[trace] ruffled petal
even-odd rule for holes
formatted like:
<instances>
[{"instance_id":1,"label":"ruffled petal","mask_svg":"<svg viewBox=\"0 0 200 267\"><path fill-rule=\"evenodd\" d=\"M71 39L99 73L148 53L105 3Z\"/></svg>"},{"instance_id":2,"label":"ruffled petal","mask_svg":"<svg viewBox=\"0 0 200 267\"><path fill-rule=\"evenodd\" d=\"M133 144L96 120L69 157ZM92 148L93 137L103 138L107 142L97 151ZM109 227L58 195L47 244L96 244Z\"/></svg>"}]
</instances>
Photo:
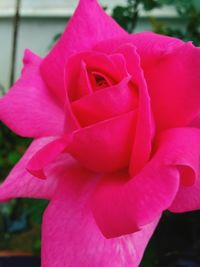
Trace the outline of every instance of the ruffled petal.
<instances>
[{"instance_id":1,"label":"ruffled petal","mask_svg":"<svg viewBox=\"0 0 200 267\"><path fill-rule=\"evenodd\" d=\"M65 98L64 71L65 65L67 60L72 54L91 49L93 45L101 41L120 36L124 36L128 34L118 26L116 22L104 12L102 8L98 5L97 1L93 0L81 0L77 9L75 13L69 22L64 33L56 45L53 49L43 61L41 67L42 74L45 80L54 93L62 102Z\"/></svg>"},{"instance_id":2,"label":"ruffled petal","mask_svg":"<svg viewBox=\"0 0 200 267\"><path fill-rule=\"evenodd\" d=\"M87 168L94 171L99 172L110 172L115 171L128 166L129 163L134 136L135 123L137 118L137 113L132 111L127 113L86 127L74 132L72 140L69 144L67 151L79 161Z\"/></svg>"},{"instance_id":3,"label":"ruffled petal","mask_svg":"<svg viewBox=\"0 0 200 267\"><path fill-rule=\"evenodd\" d=\"M111 267L115 266L126 267L137 267L141 260L145 248L157 224L158 218L150 224L145 226L138 232L133 234L111 239L106 239L99 230L92 216L89 204L90 198L98 178L92 173L87 172L83 169L74 165L64 173L55 196L51 202L45 213L43 221L42 248L42 267L68 266L73 267L81 266L82 267Z\"/></svg>"},{"instance_id":4,"label":"ruffled petal","mask_svg":"<svg viewBox=\"0 0 200 267\"><path fill-rule=\"evenodd\" d=\"M70 137L66 136L64 136L54 140L43 147L33 155L33 156L28 163L26 167L29 172L33 175L39 178L43 179L47 178L47 177L44 170L49 164L57 160L57 159L60 155L66 149L67 145L69 142Z\"/></svg>"},{"instance_id":5,"label":"ruffled petal","mask_svg":"<svg viewBox=\"0 0 200 267\"><path fill-rule=\"evenodd\" d=\"M187 175L184 179L182 184L181 184L175 199L169 209L170 211L175 212L186 212L200 209L200 181L199 164L200 136L200 131L196 129L193 129L193 134L189 138L187 134L184 135L183 142L188 143L188 150L184 152L185 154L184 159L183 157L184 163L181 165L187 167L186 171L185 172L185 176L187 173ZM190 157L190 161L188 163L188 157ZM191 130L186 130L189 131ZM189 184L190 186L187 185Z\"/></svg>"},{"instance_id":6,"label":"ruffled petal","mask_svg":"<svg viewBox=\"0 0 200 267\"><path fill-rule=\"evenodd\" d=\"M63 110L59 107L58 103L52 97L50 93L44 83L40 75L39 66L41 62L40 58L31 52L27 50L24 57L24 67L21 78L17 81L11 89L4 97L0 99L0 119L10 128L15 132L20 135L28 137L41 137L61 134L63 132L64 124L64 114Z\"/></svg>"},{"instance_id":7,"label":"ruffled petal","mask_svg":"<svg viewBox=\"0 0 200 267\"><path fill-rule=\"evenodd\" d=\"M41 180L31 175L26 169L27 163L36 152L53 140L52 138L42 138L34 141L30 146L24 155L21 159L12 170L6 179L0 187L0 202L6 201L13 198L20 197L28 197L50 199L54 193L57 185L57 178L55 174L55 167L51 167L48 172L48 176L49 176L47 180Z\"/></svg>"},{"instance_id":8,"label":"ruffled petal","mask_svg":"<svg viewBox=\"0 0 200 267\"><path fill-rule=\"evenodd\" d=\"M150 161L137 176L130 179L127 172L123 172L107 175L100 183L92 201L94 215L99 226L105 236L110 237L130 233L139 229L141 225L149 223L164 210L169 208L174 200L179 189L181 189L180 184L192 188L193 184L196 192L195 182L199 176L200 138L200 130L189 128L178 129L169 130L163 133L158 139L156 146L158 147L156 152ZM198 197L195 194L193 204ZM178 193L178 199L182 195ZM186 201L186 197L180 204ZM190 192L189 197L192 197Z\"/></svg>"},{"instance_id":9,"label":"ruffled petal","mask_svg":"<svg viewBox=\"0 0 200 267\"><path fill-rule=\"evenodd\" d=\"M173 212L178 213L183 212L187 212L191 211L198 210L200 209L200 178L199 174L193 186L187 187L189 186L181 185L175 198L172 204L169 208L170 211Z\"/></svg>"}]
</instances>

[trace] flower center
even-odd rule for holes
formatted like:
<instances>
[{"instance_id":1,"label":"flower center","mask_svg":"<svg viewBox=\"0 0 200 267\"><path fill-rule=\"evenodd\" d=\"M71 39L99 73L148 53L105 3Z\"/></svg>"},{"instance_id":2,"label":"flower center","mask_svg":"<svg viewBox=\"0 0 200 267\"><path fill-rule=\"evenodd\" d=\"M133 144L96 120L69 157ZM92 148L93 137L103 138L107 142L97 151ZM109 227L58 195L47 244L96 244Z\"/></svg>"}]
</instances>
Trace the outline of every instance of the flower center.
<instances>
[{"instance_id":1,"label":"flower center","mask_svg":"<svg viewBox=\"0 0 200 267\"><path fill-rule=\"evenodd\" d=\"M112 83L102 74L98 72L92 72L89 74L90 78L91 84L94 90L96 90L103 89L112 85Z\"/></svg>"}]
</instances>

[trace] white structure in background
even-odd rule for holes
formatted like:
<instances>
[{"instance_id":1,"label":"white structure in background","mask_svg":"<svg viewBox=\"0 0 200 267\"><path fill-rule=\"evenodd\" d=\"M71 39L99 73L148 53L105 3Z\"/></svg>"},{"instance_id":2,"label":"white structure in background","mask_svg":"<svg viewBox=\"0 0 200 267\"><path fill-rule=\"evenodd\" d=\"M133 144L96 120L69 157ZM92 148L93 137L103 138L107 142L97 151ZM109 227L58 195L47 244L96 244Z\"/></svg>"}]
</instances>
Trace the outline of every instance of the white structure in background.
<instances>
[{"instance_id":1,"label":"white structure in background","mask_svg":"<svg viewBox=\"0 0 200 267\"><path fill-rule=\"evenodd\" d=\"M22 1L20 13L21 17L18 39L17 62L16 70L16 79L20 74L20 70L22 66L22 62L23 52L25 48L29 48L39 55L43 56L47 53L54 36L59 33L62 32L68 19L73 12L77 4L78 0L20 0ZM15 12L16 0L0 0L0 84L7 88L8 88L9 84L12 44L13 22L12 20ZM108 12L116 5L125 3L125 0L100 0L100 3L108 8ZM151 15L162 17L170 17L175 15L174 11L166 9L162 10L155 10ZM150 13L143 13L143 20L138 24L137 31L145 30L149 30L149 26L146 18Z\"/></svg>"}]
</instances>

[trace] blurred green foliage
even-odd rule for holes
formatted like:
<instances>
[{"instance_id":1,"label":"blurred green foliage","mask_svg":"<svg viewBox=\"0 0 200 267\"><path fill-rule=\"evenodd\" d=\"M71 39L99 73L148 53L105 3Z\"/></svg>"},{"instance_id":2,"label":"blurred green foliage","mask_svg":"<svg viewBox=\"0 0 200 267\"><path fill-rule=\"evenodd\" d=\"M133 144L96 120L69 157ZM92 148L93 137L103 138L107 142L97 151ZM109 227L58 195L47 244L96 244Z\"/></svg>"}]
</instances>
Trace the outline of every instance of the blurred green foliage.
<instances>
[{"instance_id":1,"label":"blurred green foliage","mask_svg":"<svg viewBox=\"0 0 200 267\"><path fill-rule=\"evenodd\" d=\"M140 17L141 8L146 11L154 10L152 9L157 8L161 8L165 6L170 6L175 9L177 14L177 18L183 22L183 25L179 26L173 26L170 24L168 19L163 19L161 20L157 18L149 17L149 21L152 27L152 31L162 34L177 37L182 39L185 41L192 41L196 45L200 45L200 0L127 0L125 5L121 6L117 6L113 9L112 16L126 31L130 32L134 32L135 28Z\"/></svg>"},{"instance_id":2,"label":"blurred green foliage","mask_svg":"<svg viewBox=\"0 0 200 267\"><path fill-rule=\"evenodd\" d=\"M24 199L16 199L4 204L0 204L0 250L21 250L27 252L40 253L40 229L42 214L44 210L47 205L47 201L42 200ZM8 174L12 168L18 161L21 158L31 141L30 139L22 138L16 135L10 131L7 127L0 123L0 180L3 180Z\"/></svg>"},{"instance_id":3,"label":"blurred green foliage","mask_svg":"<svg viewBox=\"0 0 200 267\"><path fill-rule=\"evenodd\" d=\"M160 6L159 2L156 0L127 0L125 5L121 6L117 6L113 9L112 13L112 17L127 31L131 34L134 30L137 24L140 14L141 6L142 6L144 10L149 11Z\"/></svg>"}]
</instances>

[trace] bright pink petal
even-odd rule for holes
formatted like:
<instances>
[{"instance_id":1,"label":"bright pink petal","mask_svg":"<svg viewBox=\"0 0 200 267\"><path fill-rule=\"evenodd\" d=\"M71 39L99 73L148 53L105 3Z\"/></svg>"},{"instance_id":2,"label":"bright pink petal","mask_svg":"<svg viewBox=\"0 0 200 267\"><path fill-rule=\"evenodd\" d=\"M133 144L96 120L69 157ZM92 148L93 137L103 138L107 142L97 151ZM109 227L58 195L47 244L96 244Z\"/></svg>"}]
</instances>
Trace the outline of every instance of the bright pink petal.
<instances>
[{"instance_id":1,"label":"bright pink petal","mask_svg":"<svg viewBox=\"0 0 200 267\"><path fill-rule=\"evenodd\" d=\"M184 185L181 185L179 189L175 199L169 209L172 212L176 212L176 213L192 211L200 209L200 177L199 175L194 184L194 185L189 187Z\"/></svg>"},{"instance_id":2,"label":"bright pink petal","mask_svg":"<svg viewBox=\"0 0 200 267\"><path fill-rule=\"evenodd\" d=\"M153 65L151 64L156 64L157 60L159 60L162 55L165 54L169 53L180 46L184 43L182 40L172 37L162 35L151 32L140 32L142 33L131 34L128 38L130 43L135 44L133 45L137 47L137 50L141 58L142 67L145 69Z\"/></svg>"},{"instance_id":3,"label":"bright pink petal","mask_svg":"<svg viewBox=\"0 0 200 267\"><path fill-rule=\"evenodd\" d=\"M57 139L56 139L49 143L45 146L35 153L28 163L26 167L29 172L33 175L39 178L43 179L47 178L46 173L45 175L44 168L46 167L51 163L55 161L58 157L66 148L69 141L69 138L67 137L61 137Z\"/></svg>"},{"instance_id":4,"label":"bright pink petal","mask_svg":"<svg viewBox=\"0 0 200 267\"><path fill-rule=\"evenodd\" d=\"M186 133L183 139L183 142L188 143L188 147L189 147L188 151L185 151L185 156L184 160L190 156L190 162L186 164L187 163L183 163L188 167L186 173L188 178L185 183L182 183L179 189L175 199L169 209L170 211L175 212L185 212L189 211L198 210L200 209L200 181L199 164L199 160L200 138L200 131L198 130L193 129L193 134L189 139L187 134ZM193 183L191 183L190 180L193 176L196 179L193 179ZM190 186L188 186L188 181L189 183Z\"/></svg>"},{"instance_id":5,"label":"bright pink petal","mask_svg":"<svg viewBox=\"0 0 200 267\"><path fill-rule=\"evenodd\" d=\"M199 117L200 109L199 104L200 92L198 89L200 85L200 78L198 70L200 67L200 49L194 46L190 43L185 43L178 39L151 33L140 33L138 34L134 34L127 37L100 43L97 45L95 50L109 54L118 49L123 44L133 44L137 49L137 51L141 59L141 65L144 71L144 75L148 86L148 90L151 100L151 104L157 128L161 130L173 127L183 127L193 122L197 116ZM195 124L199 126L199 118ZM195 126L194 122L192 125Z\"/></svg>"},{"instance_id":6,"label":"bright pink petal","mask_svg":"<svg viewBox=\"0 0 200 267\"><path fill-rule=\"evenodd\" d=\"M141 33L136 33L118 38L110 40L103 41L99 43L95 46L94 50L106 53L111 54L122 46L125 45L133 45L136 47L141 59L142 67L152 66L162 55L171 51L182 45L184 42L179 39L172 37L161 35L151 32L139 32Z\"/></svg>"},{"instance_id":7,"label":"bright pink petal","mask_svg":"<svg viewBox=\"0 0 200 267\"><path fill-rule=\"evenodd\" d=\"M130 158L132 146L134 138L134 133L135 123L137 115L136 112L130 112L98 123L81 129L75 132L72 140L68 147L69 153L82 163L81 164L91 170L95 171L106 172L115 171L128 166Z\"/></svg>"},{"instance_id":8,"label":"bright pink petal","mask_svg":"<svg viewBox=\"0 0 200 267\"><path fill-rule=\"evenodd\" d=\"M176 127L183 127L190 123L199 115L200 111L199 98L200 100L200 93L199 89L200 85L200 78L199 74L200 62L200 48L195 47L190 43L186 43L174 50L168 51L151 67L144 70L152 102L152 107L157 127L162 130L167 128Z\"/></svg>"},{"instance_id":9,"label":"bright pink petal","mask_svg":"<svg viewBox=\"0 0 200 267\"><path fill-rule=\"evenodd\" d=\"M84 63L84 58L82 58L80 54L73 56L68 60L65 71L65 77L66 85L67 95L69 98L70 102L75 101L75 100L85 96L85 95L89 95L93 93L89 79L87 71L87 67L85 61Z\"/></svg>"},{"instance_id":10,"label":"bright pink petal","mask_svg":"<svg viewBox=\"0 0 200 267\"><path fill-rule=\"evenodd\" d=\"M157 139L156 147L162 146L163 160L164 165L172 165L177 167L181 175L181 184L189 187L193 186L196 182L199 175L199 167L200 149L199 151L200 145L200 130L195 128L175 128L163 132Z\"/></svg>"},{"instance_id":11,"label":"bright pink petal","mask_svg":"<svg viewBox=\"0 0 200 267\"><path fill-rule=\"evenodd\" d=\"M143 71L141 68L140 58L136 52L136 48L132 45L128 44L123 46L118 49L118 53L119 52L124 55L128 72L132 75L132 80L136 85L138 89L139 100L138 101L138 114L135 137L134 142L132 155L130 167L130 171L132 175L136 174L146 163L149 159L151 151L153 135L154 135L154 124L152 118L150 99L147 86L146 81L144 77Z\"/></svg>"},{"instance_id":12,"label":"bright pink petal","mask_svg":"<svg viewBox=\"0 0 200 267\"><path fill-rule=\"evenodd\" d=\"M29 51L25 51L24 62L25 65L21 77L4 97L0 99L0 119L10 128L15 132L20 135L28 137L41 137L54 135L58 135L62 133L64 125L64 113L52 97L45 85L40 75L39 66L41 62L41 59Z\"/></svg>"},{"instance_id":13,"label":"bright pink petal","mask_svg":"<svg viewBox=\"0 0 200 267\"><path fill-rule=\"evenodd\" d=\"M120 54L106 55L108 54L91 51L86 52L79 53L71 56L67 62L65 70L65 75L66 87L69 98L71 102L79 99L86 95L92 94L95 89L95 85L92 86L92 79L89 79L91 74L97 73L104 77L108 82L109 86L119 83L123 79L129 75L126 68L126 63L124 57Z\"/></svg>"},{"instance_id":14,"label":"bright pink petal","mask_svg":"<svg viewBox=\"0 0 200 267\"><path fill-rule=\"evenodd\" d=\"M84 97L79 100L72 102L72 108L73 112L76 116L80 122L81 126L85 126L99 122L128 112L137 108L138 102L137 89L132 86L130 82L130 77L123 79L119 84L114 86L97 91L91 95Z\"/></svg>"},{"instance_id":15,"label":"bright pink petal","mask_svg":"<svg viewBox=\"0 0 200 267\"><path fill-rule=\"evenodd\" d=\"M157 224L158 218L150 224L143 227L141 231L133 234L111 239L106 239L99 230L92 216L89 204L90 198L95 186L97 178L92 174L74 165L63 173L63 176L55 196L51 202L45 213L43 223L42 248L42 267L68 266L73 267L81 266L82 267L111 267L116 266L131 267L129 266L137 267L141 260L145 248Z\"/></svg>"},{"instance_id":16,"label":"bright pink petal","mask_svg":"<svg viewBox=\"0 0 200 267\"><path fill-rule=\"evenodd\" d=\"M53 170L47 180L41 180L33 176L26 170L26 166L28 162L35 153L44 146L53 140L52 138L42 138L34 141L33 142L20 161L16 165L10 173L6 179L0 187L0 201L6 201L13 198L20 197L28 197L41 198L50 199L54 192L57 185L57 177L55 177Z\"/></svg>"},{"instance_id":17,"label":"bright pink petal","mask_svg":"<svg viewBox=\"0 0 200 267\"><path fill-rule=\"evenodd\" d=\"M63 102L65 98L64 74L64 70L67 59L73 54L79 52L91 49L93 45L101 41L116 37L122 36L126 36L128 34L120 28L112 18L106 15L102 8L98 5L97 1L93 0L81 0L77 9L75 13L68 24L66 29L64 33L61 38L53 49L49 54L43 61L41 67L42 74L48 85L52 90L57 97Z\"/></svg>"},{"instance_id":18,"label":"bright pink petal","mask_svg":"<svg viewBox=\"0 0 200 267\"><path fill-rule=\"evenodd\" d=\"M199 174L199 161L200 153L199 149L200 143L200 130L189 128L178 129L167 130L159 138L157 142L157 151L151 160L138 175L130 179L126 171L123 172L105 176L104 180L100 183L95 194L92 202L95 218L100 228L105 235L109 237L118 235L131 233L136 230L141 226L150 222L165 209L169 208L176 196L179 189L180 183L188 187L193 185ZM198 197L194 195L194 200ZM196 186L194 192L196 194Z\"/></svg>"},{"instance_id":19,"label":"bright pink petal","mask_svg":"<svg viewBox=\"0 0 200 267\"><path fill-rule=\"evenodd\" d=\"M104 178L98 186L92 201L94 217L99 227L103 233L108 238L132 233L139 230L141 226L151 222L161 213L170 206L177 192L179 185L179 172L174 168L160 166L158 159L154 159L136 176L129 180L129 177L127 171L105 175Z\"/></svg>"},{"instance_id":20,"label":"bright pink petal","mask_svg":"<svg viewBox=\"0 0 200 267\"><path fill-rule=\"evenodd\" d=\"M200 50L198 47L194 47L191 43L185 43L177 38L173 38L152 33L140 33L131 35L122 41L134 44L136 47L141 59L141 65L144 71L144 75L147 82L153 112L157 127L161 130L173 127L183 127L193 121L200 112L199 103L200 93L199 89L200 83L200 78L198 70L200 67ZM100 51L107 48L107 52L112 51L121 45L118 39L118 43L113 41L103 47L103 45L99 44Z\"/></svg>"}]
</instances>

